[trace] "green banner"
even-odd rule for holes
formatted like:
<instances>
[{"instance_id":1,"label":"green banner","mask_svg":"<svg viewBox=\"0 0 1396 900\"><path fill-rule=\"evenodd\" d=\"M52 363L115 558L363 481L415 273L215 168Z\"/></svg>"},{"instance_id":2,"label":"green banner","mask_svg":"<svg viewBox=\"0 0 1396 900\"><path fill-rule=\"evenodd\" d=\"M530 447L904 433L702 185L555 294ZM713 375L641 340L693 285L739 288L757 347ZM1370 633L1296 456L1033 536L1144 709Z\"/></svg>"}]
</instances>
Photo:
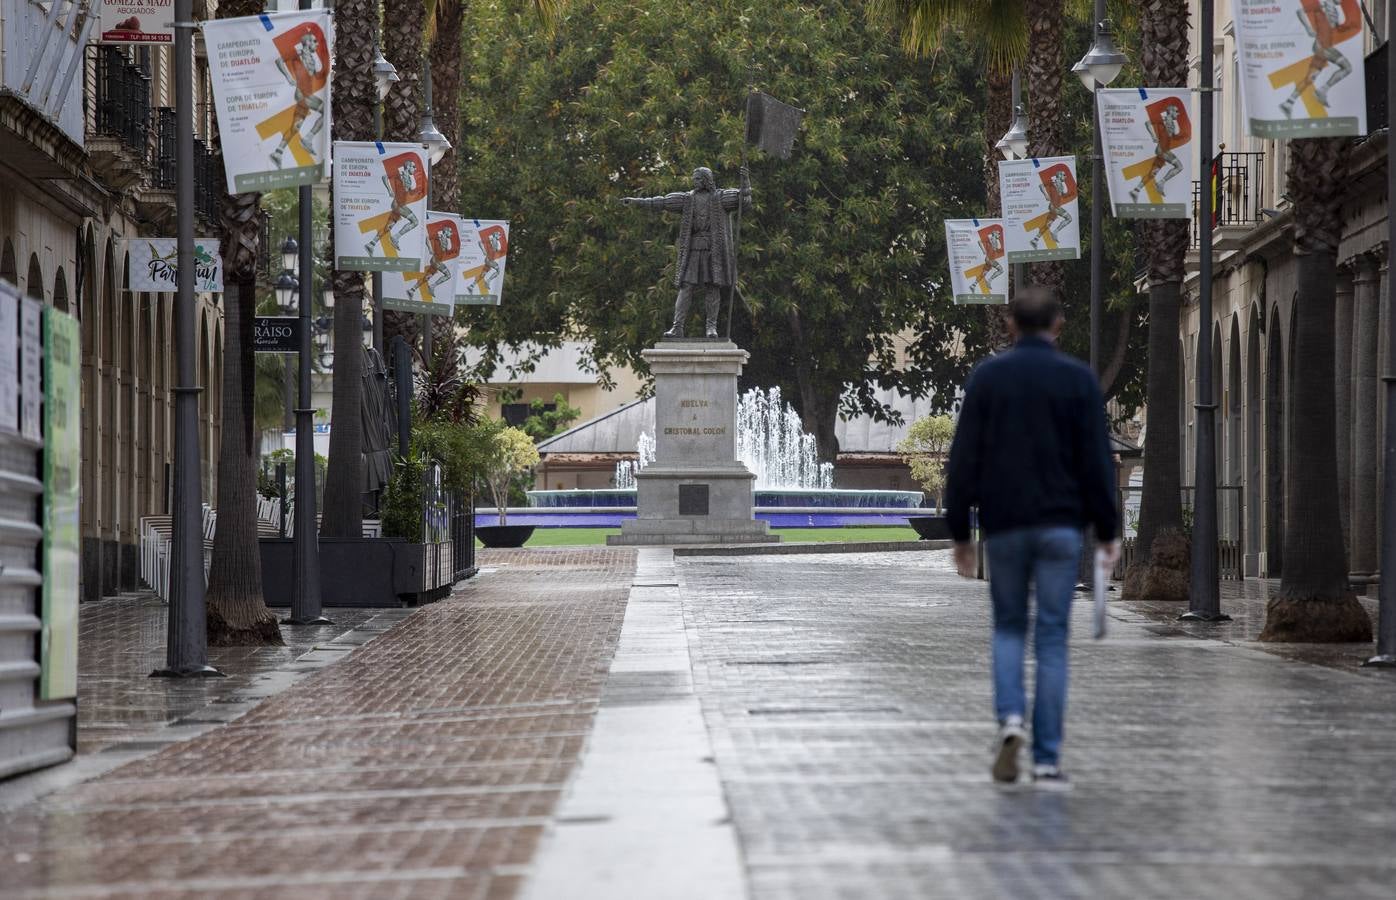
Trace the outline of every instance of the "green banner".
<instances>
[{"instance_id":1,"label":"green banner","mask_svg":"<svg viewBox=\"0 0 1396 900\"><path fill-rule=\"evenodd\" d=\"M43 700L76 697L77 688L78 612L80 534L79 530L80 440L80 326L76 319L51 307L44 309L44 416L43 581L40 695Z\"/></svg>"}]
</instances>

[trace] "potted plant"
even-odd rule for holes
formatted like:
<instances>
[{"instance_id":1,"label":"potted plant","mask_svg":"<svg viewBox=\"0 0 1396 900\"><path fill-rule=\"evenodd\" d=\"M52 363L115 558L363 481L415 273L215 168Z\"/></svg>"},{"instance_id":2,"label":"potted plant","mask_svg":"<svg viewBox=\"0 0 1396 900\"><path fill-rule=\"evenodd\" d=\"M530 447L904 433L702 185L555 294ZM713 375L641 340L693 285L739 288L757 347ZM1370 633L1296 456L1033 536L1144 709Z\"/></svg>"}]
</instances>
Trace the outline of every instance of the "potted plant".
<instances>
[{"instance_id":1,"label":"potted plant","mask_svg":"<svg viewBox=\"0 0 1396 900\"><path fill-rule=\"evenodd\" d=\"M945 485L945 464L954 433L954 421L947 415L926 416L914 422L897 448L910 469L912 476L935 500L934 515L908 516L908 522L922 540L944 540L950 537L947 523L941 512L941 498Z\"/></svg>"},{"instance_id":2,"label":"potted plant","mask_svg":"<svg viewBox=\"0 0 1396 900\"><path fill-rule=\"evenodd\" d=\"M533 525L508 525L507 516L511 486L518 477L538 464L540 457L533 440L524 430L497 422L491 422L481 427L488 429L487 439L482 441L482 456L477 462L480 479L493 500L499 517L499 525L477 527L476 534L485 546L491 548L521 548L535 530Z\"/></svg>"}]
</instances>

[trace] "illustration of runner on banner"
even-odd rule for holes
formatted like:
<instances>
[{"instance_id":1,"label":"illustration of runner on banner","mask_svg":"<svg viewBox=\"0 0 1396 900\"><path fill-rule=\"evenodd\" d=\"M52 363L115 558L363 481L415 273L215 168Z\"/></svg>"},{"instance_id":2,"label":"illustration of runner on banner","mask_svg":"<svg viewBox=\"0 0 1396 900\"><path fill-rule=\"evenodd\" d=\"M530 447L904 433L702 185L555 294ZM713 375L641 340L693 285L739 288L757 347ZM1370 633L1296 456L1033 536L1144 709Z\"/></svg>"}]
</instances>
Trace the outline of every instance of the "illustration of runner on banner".
<instances>
[{"instance_id":1,"label":"illustration of runner on banner","mask_svg":"<svg viewBox=\"0 0 1396 900\"><path fill-rule=\"evenodd\" d=\"M505 220L468 219L463 219L461 270L457 286L455 302L459 305L500 305L507 259L509 222Z\"/></svg>"},{"instance_id":2,"label":"illustration of runner on banner","mask_svg":"<svg viewBox=\"0 0 1396 900\"><path fill-rule=\"evenodd\" d=\"M216 112L229 193L238 193L321 183L329 174L330 86L333 29L329 12L319 9L202 22Z\"/></svg>"},{"instance_id":3,"label":"illustration of runner on banner","mask_svg":"<svg viewBox=\"0 0 1396 900\"><path fill-rule=\"evenodd\" d=\"M946 243L954 302L958 304L999 304L1007 302L1007 279L1004 265L1005 249L1004 225L1002 219L961 219L945 221Z\"/></svg>"},{"instance_id":4,"label":"illustration of runner on banner","mask_svg":"<svg viewBox=\"0 0 1396 900\"><path fill-rule=\"evenodd\" d=\"M1250 134L1266 139L1364 135L1367 131L1363 39L1363 18L1358 0L1240 0L1236 17L1243 95Z\"/></svg>"},{"instance_id":5,"label":"illustration of runner on banner","mask_svg":"<svg viewBox=\"0 0 1396 900\"><path fill-rule=\"evenodd\" d=\"M1012 264L1061 259L1078 259L1080 255L1078 195L1074 156L1004 161L999 162L999 172L1007 261Z\"/></svg>"},{"instance_id":6,"label":"illustration of runner on banner","mask_svg":"<svg viewBox=\"0 0 1396 900\"><path fill-rule=\"evenodd\" d=\"M1189 92L1185 89L1131 88L1098 90L1098 112L1113 215L1122 218L1191 218L1191 155L1187 150L1192 138Z\"/></svg>"},{"instance_id":7,"label":"illustration of runner on banner","mask_svg":"<svg viewBox=\"0 0 1396 900\"><path fill-rule=\"evenodd\" d=\"M413 143L335 142L334 207L336 267L348 271L421 272L427 252L425 223L429 175L427 158L422 145Z\"/></svg>"},{"instance_id":8,"label":"illustration of runner on banner","mask_svg":"<svg viewBox=\"0 0 1396 900\"><path fill-rule=\"evenodd\" d=\"M453 312L462 245L462 234L467 227L459 217L437 211L428 211L426 230L429 259L426 266L418 272L405 272L384 278L384 306L388 309L437 315L449 315Z\"/></svg>"}]
</instances>

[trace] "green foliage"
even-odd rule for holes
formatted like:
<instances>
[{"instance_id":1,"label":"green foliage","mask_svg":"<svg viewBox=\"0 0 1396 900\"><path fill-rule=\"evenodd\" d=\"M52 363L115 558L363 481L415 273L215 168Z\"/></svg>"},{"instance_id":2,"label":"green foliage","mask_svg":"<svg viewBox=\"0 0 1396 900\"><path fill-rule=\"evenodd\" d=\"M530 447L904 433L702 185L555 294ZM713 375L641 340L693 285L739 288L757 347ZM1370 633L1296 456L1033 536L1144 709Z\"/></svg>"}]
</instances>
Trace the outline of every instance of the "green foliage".
<instances>
[{"instance_id":1,"label":"green foliage","mask_svg":"<svg viewBox=\"0 0 1396 900\"><path fill-rule=\"evenodd\" d=\"M581 414L581 408L570 406L562 392L557 392L550 404L539 398L535 398L530 404L530 414L519 427L537 443L548 439L566 430ZM503 404L517 402L522 389L507 389L501 393L500 399ZM547 405L551 405L555 408L549 412Z\"/></svg>"},{"instance_id":2,"label":"green foliage","mask_svg":"<svg viewBox=\"0 0 1396 900\"><path fill-rule=\"evenodd\" d=\"M486 473L485 464L489 460L498 426L492 421L467 426L444 420L418 420L413 424L412 443L413 455L437 461L442 465L444 485L448 490L469 493Z\"/></svg>"},{"instance_id":3,"label":"green foliage","mask_svg":"<svg viewBox=\"0 0 1396 900\"><path fill-rule=\"evenodd\" d=\"M901 387L921 397L934 388L945 407L985 346L982 310L951 306L948 296L942 219L977 213L982 203L979 68L959 46L933 60L908 59L883 31L868 27L861 3L737 2L678 4L656 0L603 0L568 7L553 44L537 38L528 15L498 0L472 5L473 39L467 45L461 196L475 197L472 210L512 219L506 309L466 308L458 315L482 353L479 372L494 369L502 346L550 347L579 334L591 340L595 366L646 368L639 354L660 336L672 311L675 219L621 207L619 197L683 190L694 166L711 165L723 186L735 185L742 154L742 113L752 58L760 88L809 110L791 160L778 160L750 151L755 208L742 219L740 260L745 305L738 301L733 336L752 353L748 382L781 387L823 421L831 421L848 383L865 386L848 405L880 413L876 387ZM909 330L916 337L901 355L897 335Z\"/></svg>"},{"instance_id":4,"label":"green foliage","mask_svg":"<svg viewBox=\"0 0 1396 900\"><path fill-rule=\"evenodd\" d=\"M912 475L925 491L939 498L944 491L945 463L954 434L955 423L948 415L933 415L917 420L897 447L911 471Z\"/></svg>"},{"instance_id":5,"label":"green foliage","mask_svg":"<svg viewBox=\"0 0 1396 900\"><path fill-rule=\"evenodd\" d=\"M295 488L295 452L288 448L282 448L266 454L262 457L262 465L258 472L258 491L262 496L273 499L280 496L276 475L277 464L284 463L286 467L287 485L288 491L294 498ZM315 467L317 483L323 484L327 468L327 458L317 453L315 457Z\"/></svg>"},{"instance_id":6,"label":"green foliage","mask_svg":"<svg viewBox=\"0 0 1396 900\"><path fill-rule=\"evenodd\" d=\"M511 488L517 489L518 479L538 464L540 457L532 438L521 429L509 426L498 420L487 420L478 427L484 434L481 443L479 462L482 481L499 512L499 524L506 524L507 518L506 510L510 502Z\"/></svg>"},{"instance_id":7,"label":"green foliage","mask_svg":"<svg viewBox=\"0 0 1396 900\"><path fill-rule=\"evenodd\" d=\"M423 539L423 481L429 458L421 454L413 453L395 461L392 475L385 489L379 506L382 534L386 537L399 537L413 543L420 543Z\"/></svg>"}]
</instances>

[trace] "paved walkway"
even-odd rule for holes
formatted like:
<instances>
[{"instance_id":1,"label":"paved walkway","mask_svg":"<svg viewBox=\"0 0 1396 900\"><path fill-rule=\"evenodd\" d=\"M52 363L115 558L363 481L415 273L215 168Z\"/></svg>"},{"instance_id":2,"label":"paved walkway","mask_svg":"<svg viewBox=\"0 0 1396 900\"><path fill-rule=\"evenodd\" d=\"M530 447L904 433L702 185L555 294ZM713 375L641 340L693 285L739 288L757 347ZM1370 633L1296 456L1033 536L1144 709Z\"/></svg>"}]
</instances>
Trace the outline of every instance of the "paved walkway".
<instances>
[{"instance_id":1,"label":"paved walkway","mask_svg":"<svg viewBox=\"0 0 1396 900\"><path fill-rule=\"evenodd\" d=\"M320 649L336 660L255 703L249 686L239 718L18 809L0 804L0 897L461 898L705 900L801 898L1390 898L1395 883L1396 685L1388 674L1311 664L1261 649L1247 638L1259 592L1238 624L1205 633L1174 627L1168 610L1115 605L1107 641L1089 641L1085 614L1075 620L1072 699L1065 759L1076 785L1069 795L998 789L986 777L991 720L987 671L989 612L984 585L955 578L946 552L675 557L668 551L590 548L482 553L484 572L445 601L406 614L390 629ZM131 677L144 658L112 680L103 718L119 714L125 696L152 706ZM191 714L178 705L172 731L222 705L215 699Z\"/></svg>"}]
</instances>

